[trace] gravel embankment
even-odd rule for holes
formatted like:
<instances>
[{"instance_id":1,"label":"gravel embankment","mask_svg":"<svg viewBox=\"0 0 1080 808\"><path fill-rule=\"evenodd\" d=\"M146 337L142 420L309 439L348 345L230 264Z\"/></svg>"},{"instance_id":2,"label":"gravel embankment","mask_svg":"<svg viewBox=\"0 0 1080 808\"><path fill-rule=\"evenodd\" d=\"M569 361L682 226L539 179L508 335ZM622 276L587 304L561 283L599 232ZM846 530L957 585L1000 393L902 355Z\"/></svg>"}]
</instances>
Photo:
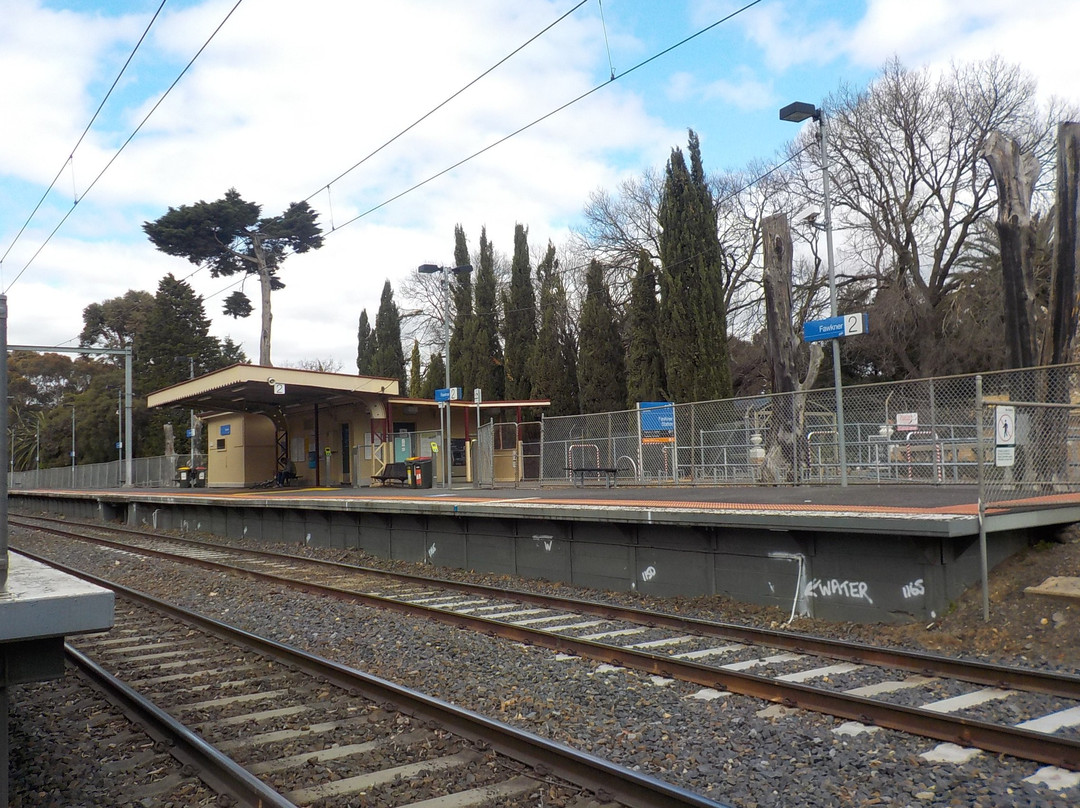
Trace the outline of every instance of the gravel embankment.
<instances>
[{"instance_id":1,"label":"gravel embankment","mask_svg":"<svg viewBox=\"0 0 1080 808\"><path fill-rule=\"evenodd\" d=\"M117 556L95 548L71 548L64 542L62 556L66 562L140 590L175 601L232 624L317 653L643 771L741 808L772 806L1036 806L1052 808L1077 805L1077 790L1057 792L1021 782L1040 766L985 754L963 765L930 763L919 756L937 744L887 731L850 735L834 732L843 723L825 717L790 713L771 718L760 714L766 705L735 694L703 699L697 687L575 659L561 660L551 653L393 614L231 579L228 575ZM12 541L47 554L62 544L55 539L16 537ZM708 603L673 604L686 610L708 608ZM777 617L757 610L756 619L773 622ZM119 795L116 802L98 801L95 805L129 805ZM306 551L311 554L343 556L343 551ZM12 792L23 787L16 771ZM81 768L77 776L94 777Z\"/></svg>"}]
</instances>

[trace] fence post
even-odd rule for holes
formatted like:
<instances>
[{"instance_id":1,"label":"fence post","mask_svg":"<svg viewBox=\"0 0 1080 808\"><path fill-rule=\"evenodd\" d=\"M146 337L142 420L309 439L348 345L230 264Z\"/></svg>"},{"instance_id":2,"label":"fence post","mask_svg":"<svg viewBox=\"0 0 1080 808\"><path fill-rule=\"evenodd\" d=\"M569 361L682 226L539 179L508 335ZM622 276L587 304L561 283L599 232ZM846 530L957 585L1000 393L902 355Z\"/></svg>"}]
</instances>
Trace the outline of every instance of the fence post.
<instances>
[{"instance_id":1,"label":"fence post","mask_svg":"<svg viewBox=\"0 0 1080 808\"><path fill-rule=\"evenodd\" d=\"M981 573L983 616L984 622L989 622L989 595L987 547L985 524L985 477L984 466L985 456L983 442L983 406L982 375L975 375L975 416L977 459L979 541Z\"/></svg>"}]
</instances>

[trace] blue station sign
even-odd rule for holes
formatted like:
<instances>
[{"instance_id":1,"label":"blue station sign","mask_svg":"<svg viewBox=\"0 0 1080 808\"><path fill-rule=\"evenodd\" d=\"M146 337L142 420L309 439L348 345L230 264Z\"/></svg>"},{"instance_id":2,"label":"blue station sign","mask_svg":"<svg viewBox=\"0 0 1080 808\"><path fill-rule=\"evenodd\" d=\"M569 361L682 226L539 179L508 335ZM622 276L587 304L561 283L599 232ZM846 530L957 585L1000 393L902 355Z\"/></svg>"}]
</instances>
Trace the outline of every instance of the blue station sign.
<instances>
[{"instance_id":1,"label":"blue station sign","mask_svg":"<svg viewBox=\"0 0 1080 808\"><path fill-rule=\"evenodd\" d=\"M462 399L462 388L458 387L452 387L450 388L439 388L435 390L434 401L439 402L458 401Z\"/></svg>"},{"instance_id":2,"label":"blue station sign","mask_svg":"<svg viewBox=\"0 0 1080 808\"><path fill-rule=\"evenodd\" d=\"M867 315L863 313L842 315L804 323L803 330L804 341L809 342L827 340L865 333L867 329Z\"/></svg>"}]
</instances>

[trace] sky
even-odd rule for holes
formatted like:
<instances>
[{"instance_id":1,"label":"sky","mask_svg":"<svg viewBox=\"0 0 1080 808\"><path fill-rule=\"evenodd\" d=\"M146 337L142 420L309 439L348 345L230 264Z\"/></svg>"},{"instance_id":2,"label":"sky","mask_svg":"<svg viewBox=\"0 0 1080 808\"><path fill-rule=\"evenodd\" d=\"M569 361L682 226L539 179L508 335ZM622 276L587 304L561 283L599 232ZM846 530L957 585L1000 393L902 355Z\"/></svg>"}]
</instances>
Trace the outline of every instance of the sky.
<instances>
[{"instance_id":1,"label":"sky","mask_svg":"<svg viewBox=\"0 0 1080 808\"><path fill-rule=\"evenodd\" d=\"M397 287L423 263L452 264L455 225L461 224L474 251L483 226L498 253L512 254L514 226L524 224L533 250L567 241L592 193L663 166L673 147L686 145L688 128L698 132L706 172L741 168L752 161L772 162L799 129L778 119L778 108L796 100L819 104L842 84L863 88L894 55L913 68L1001 56L1037 77L1040 94L1080 103L1080 62L1073 57L1080 5L1070 0L694 0L239 0L0 0L0 286L9 300L8 344L76 347L84 308L138 288L153 293L167 272L184 279L203 297L215 337L230 337L257 360L259 317L235 320L220 313L224 298L239 285L153 248L141 228L173 207L221 197L230 187L274 216L294 201L309 200L326 234L322 249L288 258L279 273L287 288L273 294L273 364L321 361L355 373L357 319L364 308L373 322L385 280ZM258 307L258 283L250 279L243 288ZM84 137L84 132L123 68L123 74Z\"/></svg>"}]
</instances>

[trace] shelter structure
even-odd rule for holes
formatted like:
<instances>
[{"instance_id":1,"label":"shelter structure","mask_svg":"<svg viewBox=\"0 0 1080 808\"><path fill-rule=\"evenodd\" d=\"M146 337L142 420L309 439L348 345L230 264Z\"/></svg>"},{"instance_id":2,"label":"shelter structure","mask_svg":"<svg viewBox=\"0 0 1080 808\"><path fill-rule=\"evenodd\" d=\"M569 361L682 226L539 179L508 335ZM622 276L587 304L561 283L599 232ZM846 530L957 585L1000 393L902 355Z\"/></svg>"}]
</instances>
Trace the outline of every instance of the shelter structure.
<instances>
[{"instance_id":1,"label":"shelter structure","mask_svg":"<svg viewBox=\"0 0 1080 808\"><path fill-rule=\"evenodd\" d=\"M471 446L480 422L520 422L525 414L538 411L550 404L547 400L474 403L460 400L441 405L433 400L400 397L397 379L244 364L238 364L150 393L148 407L194 408L206 427L207 443L206 484L211 487L243 487L294 479L301 485L363 487L385 472L388 465L417 456L430 456L439 445L439 406L451 406L451 445L454 479L471 480Z\"/></svg>"}]
</instances>

